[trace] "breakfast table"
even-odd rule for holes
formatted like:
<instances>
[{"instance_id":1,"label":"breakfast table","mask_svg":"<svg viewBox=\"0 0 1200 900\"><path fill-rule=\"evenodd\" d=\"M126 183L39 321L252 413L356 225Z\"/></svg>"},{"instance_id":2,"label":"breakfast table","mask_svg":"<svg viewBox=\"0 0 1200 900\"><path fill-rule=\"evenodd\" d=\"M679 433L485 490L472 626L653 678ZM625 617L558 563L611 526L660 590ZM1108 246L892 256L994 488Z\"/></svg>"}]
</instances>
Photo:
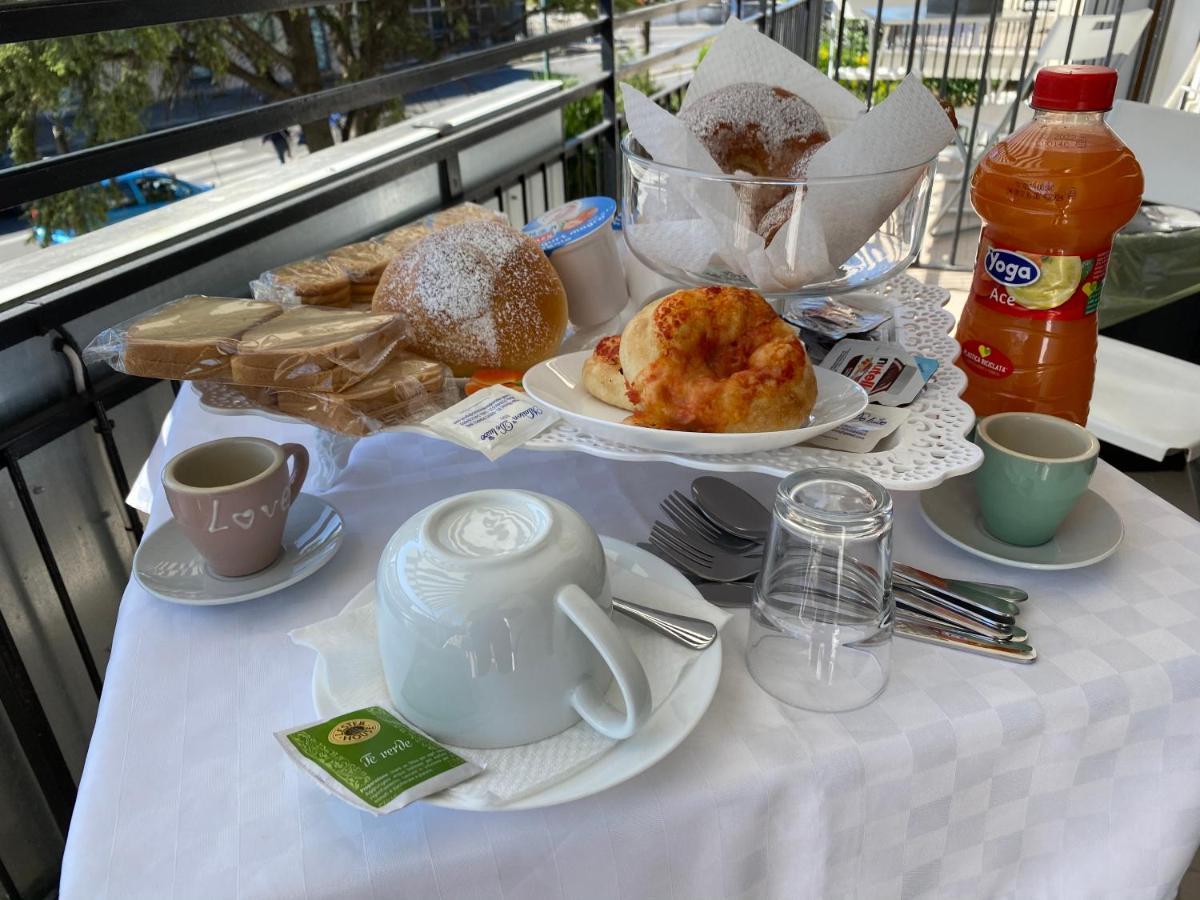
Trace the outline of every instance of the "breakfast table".
<instances>
[{"instance_id":1,"label":"breakfast table","mask_svg":"<svg viewBox=\"0 0 1200 900\"><path fill-rule=\"evenodd\" d=\"M571 803L523 812L463 812L418 803L384 818L359 812L321 791L285 758L272 733L316 720L311 692L314 654L289 640L288 631L335 614L372 579L383 544L409 515L433 501L466 490L500 485L545 492L577 508L599 533L634 542L644 539L667 492L687 487L697 472L663 462L621 462L574 453L518 450L498 461L416 434L380 434L357 444L341 477L320 494L344 516L347 534L339 553L316 575L272 595L231 606L191 607L163 603L132 582L124 594L104 688L62 864L62 898L595 897L1171 897L1200 840L1200 525L1102 462L1092 486L1120 512L1127 534L1117 554L1092 567L1063 572L1020 571L979 560L939 539L920 517L916 493L895 492L895 558L941 574L1019 584L1031 593L1021 618L1040 654L1035 665L1020 665L905 640L895 641L891 682L878 701L851 713L821 714L785 707L756 686L744 664L747 613L739 610L723 630L723 671L713 702L695 730L665 759L622 785ZM156 476L164 461L186 447L224 435L247 434L316 446L316 429L258 418L211 416L189 389L181 392L131 498L149 512L151 529L169 516ZM764 501L776 482L764 475L729 476Z\"/></svg>"}]
</instances>

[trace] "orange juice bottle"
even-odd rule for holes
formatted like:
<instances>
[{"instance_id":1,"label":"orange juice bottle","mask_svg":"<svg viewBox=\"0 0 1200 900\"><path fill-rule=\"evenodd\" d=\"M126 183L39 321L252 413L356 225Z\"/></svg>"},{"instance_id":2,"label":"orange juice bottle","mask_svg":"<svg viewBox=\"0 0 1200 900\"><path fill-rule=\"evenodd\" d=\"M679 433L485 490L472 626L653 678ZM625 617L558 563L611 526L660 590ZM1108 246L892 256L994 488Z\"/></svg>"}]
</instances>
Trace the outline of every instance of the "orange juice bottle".
<instances>
[{"instance_id":1,"label":"orange juice bottle","mask_svg":"<svg viewBox=\"0 0 1200 900\"><path fill-rule=\"evenodd\" d=\"M1030 411L1052 414L1085 425L1093 386L1097 340L1096 313L1114 234L1133 217L1139 207L1143 186L1141 169L1132 153L1103 121L1103 113L1112 107L1118 72L1103 66L1069 65L1044 68L1038 73L1032 95L1033 120L986 153L971 180L971 201L984 224L969 299L955 335L962 348L958 365L967 373L968 385L963 397L979 417L1002 411Z\"/></svg>"}]
</instances>

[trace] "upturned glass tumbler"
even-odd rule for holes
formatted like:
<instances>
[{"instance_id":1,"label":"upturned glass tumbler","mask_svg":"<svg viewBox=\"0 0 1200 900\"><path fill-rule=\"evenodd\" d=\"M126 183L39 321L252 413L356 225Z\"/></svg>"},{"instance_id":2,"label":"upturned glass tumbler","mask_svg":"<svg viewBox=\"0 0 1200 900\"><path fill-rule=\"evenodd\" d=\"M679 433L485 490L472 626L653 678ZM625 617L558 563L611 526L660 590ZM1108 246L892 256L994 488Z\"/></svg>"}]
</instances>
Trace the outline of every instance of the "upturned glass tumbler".
<instances>
[{"instance_id":1,"label":"upturned glass tumbler","mask_svg":"<svg viewBox=\"0 0 1200 900\"><path fill-rule=\"evenodd\" d=\"M886 490L868 477L836 468L815 468L794 473L780 482L774 503L773 518L751 610L747 658L750 673L764 690L789 705L817 711L843 711L866 705L884 690L889 676L894 602L891 589L892 501Z\"/></svg>"}]
</instances>

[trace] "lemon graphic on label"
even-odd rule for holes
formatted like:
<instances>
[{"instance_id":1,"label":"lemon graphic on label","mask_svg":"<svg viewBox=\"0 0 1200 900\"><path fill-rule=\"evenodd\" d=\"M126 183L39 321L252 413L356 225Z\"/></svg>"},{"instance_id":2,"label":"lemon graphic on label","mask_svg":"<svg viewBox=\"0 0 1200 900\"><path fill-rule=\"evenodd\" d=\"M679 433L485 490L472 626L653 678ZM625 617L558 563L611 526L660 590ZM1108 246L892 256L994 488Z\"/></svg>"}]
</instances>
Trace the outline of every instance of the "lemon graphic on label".
<instances>
[{"instance_id":1,"label":"lemon graphic on label","mask_svg":"<svg viewBox=\"0 0 1200 900\"><path fill-rule=\"evenodd\" d=\"M1030 285L1022 287L1010 287L1009 294L1023 306L1030 309L1045 310L1054 309L1069 300L1075 292L1083 275L1082 259L1076 256L1042 256L1039 261L1041 274L1037 281Z\"/></svg>"}]
</instances>

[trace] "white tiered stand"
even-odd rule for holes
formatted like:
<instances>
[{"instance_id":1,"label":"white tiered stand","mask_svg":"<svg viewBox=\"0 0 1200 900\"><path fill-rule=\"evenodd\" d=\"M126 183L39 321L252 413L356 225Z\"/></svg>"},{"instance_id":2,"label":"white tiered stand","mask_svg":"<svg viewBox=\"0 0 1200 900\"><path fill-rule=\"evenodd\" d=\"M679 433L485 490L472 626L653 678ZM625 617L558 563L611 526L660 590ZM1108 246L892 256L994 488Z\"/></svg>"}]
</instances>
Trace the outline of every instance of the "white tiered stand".
<instances>
[{"instance_id":1,"label":"white tiered stand","mask_svg":"<svg viewBox=\"0 0 1200 900\"><path fill-rule=\"evenodd\" d=\"M856 294L855 305L875 305L892 311L905 346L914 353L938 359L939 368L920 397L909 408L911 417L873 453L857 454L799 445L772 451L725 455L668 453L642 449L602 439L561 422L529 441L523 448L536 451L574 451L612 459L635 461L658 460L709 471L755 471L781 477L799 469L820 466L835 466L868 475L890 490L922 490L936 486L947 478L973 471L981 462L981 450L966 438L974 422L972 411L960 398L965 386L965 375L953 364L959 349L951 334L955 318L945 308L950 293L902 274L867 292ZM319 480L331 483L347 464L355 439L330 434L315 462ZM206 391L202 406L216 414L256 414L293 422L289 417L252 408L245 401ZM435 435L421 425L396 426L388 431Z\"/></svg>"}]
</instances>

